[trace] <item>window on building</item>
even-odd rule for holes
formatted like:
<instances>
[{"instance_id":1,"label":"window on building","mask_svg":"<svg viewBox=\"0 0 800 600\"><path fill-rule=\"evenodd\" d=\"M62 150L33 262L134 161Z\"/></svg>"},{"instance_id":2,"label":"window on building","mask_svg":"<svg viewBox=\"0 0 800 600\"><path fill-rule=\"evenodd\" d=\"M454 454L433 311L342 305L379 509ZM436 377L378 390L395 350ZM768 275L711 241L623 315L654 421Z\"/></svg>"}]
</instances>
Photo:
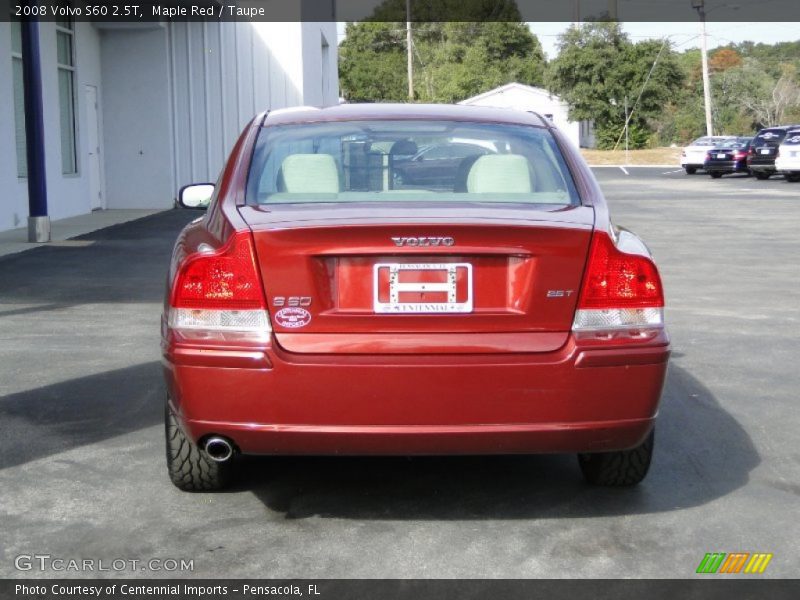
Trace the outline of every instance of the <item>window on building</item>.
<instances>
[{"instance_id":1,"label":"window on building","mask_svg":"<svg viewBox=\"0 0 800 600\"><path fill-rule=\"evenodd\" d=\"M62 174L77 174L76 130L75 123L75 105L74 82L75 75L74 56L74 23L70 20L56 20L57 52L61 146Z\"/></svg>"},{"instance_id":2,"label":"window on building","mask_svg":"<svg viewBox=\"0 0 800 600\"><path fill-rule=\"evenodd\" d=\"M16 151L17 175L21 178L27 177L27 165L26 144L23 66L21 32L21 24L19 20L10 21L11 35L12 79Z\"/></svg>"}]
</instances>

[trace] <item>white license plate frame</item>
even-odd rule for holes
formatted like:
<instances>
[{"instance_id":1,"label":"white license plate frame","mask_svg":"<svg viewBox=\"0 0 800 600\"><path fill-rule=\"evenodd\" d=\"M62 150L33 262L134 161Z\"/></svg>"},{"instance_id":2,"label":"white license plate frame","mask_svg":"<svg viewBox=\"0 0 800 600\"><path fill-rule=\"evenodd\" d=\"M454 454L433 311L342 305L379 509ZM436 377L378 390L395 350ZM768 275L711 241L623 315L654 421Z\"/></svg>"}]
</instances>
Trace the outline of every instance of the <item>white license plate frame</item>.
<instances>
[{"instance_id":1,"label":"white license plate frame","mask_svg":"<svg viewBox=\"0 0 800 600\"><path fill-rule=\"evenodd\" d=\"M458 263L376 263L373 267L373 309L376 314L458 314L471 313L473 309L473 264L460 262ZM400 283L399 278L400 271L447 271L447 283ZM448 302L399 302L399 292L448 292ZM389 302L380 301L379 275L380 269L389 268ZM467 299L463 302L456 301L458 269L465 269L466 275Z\"/></svg>"}]
</instances>

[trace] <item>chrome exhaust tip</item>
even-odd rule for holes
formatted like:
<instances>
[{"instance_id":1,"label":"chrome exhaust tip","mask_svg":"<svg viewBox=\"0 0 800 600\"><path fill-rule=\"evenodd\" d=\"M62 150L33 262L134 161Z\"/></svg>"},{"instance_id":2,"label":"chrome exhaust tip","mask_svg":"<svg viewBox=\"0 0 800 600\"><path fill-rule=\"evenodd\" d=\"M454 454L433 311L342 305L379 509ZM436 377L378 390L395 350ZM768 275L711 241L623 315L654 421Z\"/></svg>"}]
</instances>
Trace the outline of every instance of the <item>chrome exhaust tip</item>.
<instances>
[{"instance_id":1,"label":"chrome exhaust tip","mask_svg":"<svg viewBox=\"0 0 800 600\"><path fill-rule=\"evenodd\" d=\"M224 462L229 460L233 455L234 449L230 442L224 438L215 436L209 438L204 445L205 452L210 459L216 462Z\"/></svg>"}]
</instances>

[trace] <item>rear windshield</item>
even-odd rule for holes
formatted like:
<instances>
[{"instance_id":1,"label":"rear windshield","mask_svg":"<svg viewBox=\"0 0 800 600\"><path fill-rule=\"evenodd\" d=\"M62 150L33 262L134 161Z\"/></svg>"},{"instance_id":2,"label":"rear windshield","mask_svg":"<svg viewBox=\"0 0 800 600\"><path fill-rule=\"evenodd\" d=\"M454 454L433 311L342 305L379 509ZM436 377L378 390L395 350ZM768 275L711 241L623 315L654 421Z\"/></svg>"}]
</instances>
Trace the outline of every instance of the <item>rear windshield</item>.
<instances>
[{"instance_id":1,"label":"rear windshield","mask_svg":"<svg viewBox=\"0 0 800 600\"><path fill-rule=\"evenodd\" d=\"M727 145L735 142L736 138L722 137L707 137L702 137L695 140L690 144L691 146L706 147L718 147L723 145Z\"/></svg>"},{"instance_id":2,"label":"rear windshield","mask_svg":"<svg viewBox=\"0 0 800 600\"><path fill-rule=\"evenodd\" d=\"M784 140L783 139L783 144L790 145L800 145L800 130L795 130L788 132Z\"/></svg>"},{"instance_id":3,"label":"rear windshield","mask_svg":"<svg viewBox=\"0 0 800 600\"><path fill-rule=\"evenodd\" d=\"M580 204L574 183L553 137L547 129L537 127L452 121L385 120L314 123L265 127L259 134L248 178L247 203L254 204L400 201L419 202L462 201L569 205Z\"/></svg>"},{"instance_id":4,"label":"rear windshield","mask_svg":"<svg viewBox=\"0 0 800 600\"><path fill-rule=\"evenodd\" d=\"M786 135L786 130L782 129L767 129L758 133L754 140L753 145L756 146L776 146L781 143Z\"/></svg>"}]
</instances>

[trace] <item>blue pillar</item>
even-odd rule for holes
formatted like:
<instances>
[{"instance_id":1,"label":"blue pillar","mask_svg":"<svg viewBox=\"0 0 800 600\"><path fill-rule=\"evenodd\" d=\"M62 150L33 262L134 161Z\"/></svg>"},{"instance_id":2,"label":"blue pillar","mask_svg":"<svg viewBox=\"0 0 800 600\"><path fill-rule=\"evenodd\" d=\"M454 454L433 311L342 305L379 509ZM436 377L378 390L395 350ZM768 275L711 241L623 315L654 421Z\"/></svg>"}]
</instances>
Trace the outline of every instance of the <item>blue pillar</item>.
<instances>
[{"instance_id":1,"label":"blue pillar","mask_svg":"<svg viewBox=\"0 0 800 600\"><path fill-rule=\"evenodd\" d=\"M28 242L50 242L50 222L48 214L46 180L42 90L39 33L38 20L30 16L21 20L21 32L24 90L28 196L29 201Z\"/></svg>"}]
</instances>

